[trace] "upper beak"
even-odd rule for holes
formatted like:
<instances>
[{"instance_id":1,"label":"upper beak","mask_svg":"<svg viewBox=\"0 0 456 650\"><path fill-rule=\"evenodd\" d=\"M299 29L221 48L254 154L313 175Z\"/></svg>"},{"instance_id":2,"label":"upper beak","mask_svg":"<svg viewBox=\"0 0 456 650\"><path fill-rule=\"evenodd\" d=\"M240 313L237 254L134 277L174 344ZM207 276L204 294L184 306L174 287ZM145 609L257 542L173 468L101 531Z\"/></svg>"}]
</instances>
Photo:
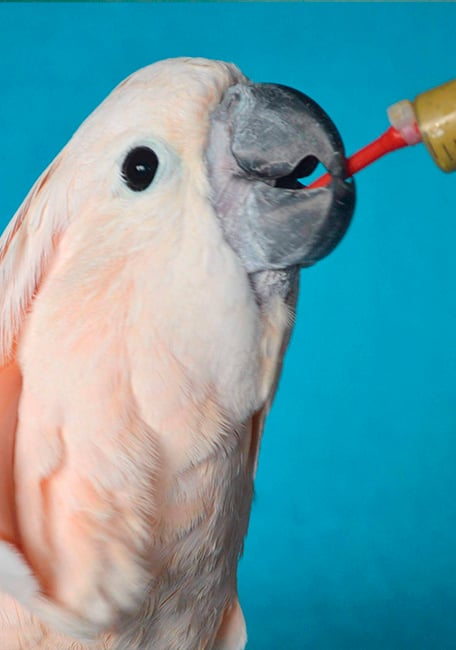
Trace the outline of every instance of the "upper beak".
<instances>
[{"instance_id":1,"label":"upper beak","mask_svg":"<svg viewBox=\"0 0 456 650\"><path fill-rule=\"evenodd\" d=\"M229 89L213 114L207 157L210 177L213 190L212 200L228 241L240 256L248 273L271 269L281 269L296 265L309 266L329 253L338 243L348 228L355 206L355 189L354 182L345 180L346 163L342 141L336 128L325 112L310 98L294 89L274 84L236 84ZM327 187L308 190L297 179L309 172L319 160L331 175L331 181Z\"/></svg>"}]
</instances>

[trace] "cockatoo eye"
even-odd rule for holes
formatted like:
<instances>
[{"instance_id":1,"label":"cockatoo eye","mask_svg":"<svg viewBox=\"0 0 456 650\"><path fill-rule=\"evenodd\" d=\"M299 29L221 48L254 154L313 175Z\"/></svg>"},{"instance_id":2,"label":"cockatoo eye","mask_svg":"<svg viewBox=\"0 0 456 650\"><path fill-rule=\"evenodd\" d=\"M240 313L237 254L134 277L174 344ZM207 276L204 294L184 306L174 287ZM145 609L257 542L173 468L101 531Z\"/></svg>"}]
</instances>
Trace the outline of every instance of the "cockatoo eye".
<instances>
[{"instance_id":1,"label":"cockatoo eye","mask_svg":"<svg viewBox=\"0 0 456 650\"><path fill-rule=\"evenodd\" d=\"M154 151L148 147L143 146L133 148L127 155L122 166L122 176L129 188L134 191L143 191L151 184L155 176L159 163L158 158Z\"/></svg>"}]
</instances>

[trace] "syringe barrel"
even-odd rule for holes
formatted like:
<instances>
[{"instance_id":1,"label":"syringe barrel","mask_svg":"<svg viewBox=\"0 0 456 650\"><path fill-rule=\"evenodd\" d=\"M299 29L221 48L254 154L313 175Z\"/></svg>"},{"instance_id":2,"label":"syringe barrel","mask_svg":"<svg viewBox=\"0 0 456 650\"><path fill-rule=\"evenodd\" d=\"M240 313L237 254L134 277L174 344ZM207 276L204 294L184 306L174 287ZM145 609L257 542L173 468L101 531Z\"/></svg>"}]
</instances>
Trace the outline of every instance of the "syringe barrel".
<instances>
[{"instance_id":1,"label":"syringe barrel","mask_svg":"<svg viewBox=\"0 0 456 650\"><path fill-rule=\"evenodd\" d=\"M418 95L413 102L413 108L416 116L417 124L423 140L434 161L444 172L456 171L456 79Z\"/></svg>"}]
</instances>

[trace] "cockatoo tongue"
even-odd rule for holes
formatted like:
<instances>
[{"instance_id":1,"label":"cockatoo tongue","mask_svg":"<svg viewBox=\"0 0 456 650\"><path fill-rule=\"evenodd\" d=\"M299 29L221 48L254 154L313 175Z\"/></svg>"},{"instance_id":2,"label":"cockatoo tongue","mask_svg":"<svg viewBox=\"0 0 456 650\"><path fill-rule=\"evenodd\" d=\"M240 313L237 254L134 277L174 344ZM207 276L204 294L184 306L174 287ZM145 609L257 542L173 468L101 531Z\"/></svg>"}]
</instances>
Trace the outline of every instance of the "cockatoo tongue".
<instances>
[{"instance_id":1,"label":"cockatoo tongue","mask_svg":"<svg viewBox=\"0 0 456 650\"><path fill-rule=\"evenodd\" d=\"M248 273L299 266L309 266L325 256L336 246L348 228L354 210L355 190L353 182L345 180L345 158L343 144L336 128L324 111L310 98L296 90L283 86L271 84L236 84L230 88L213 114L207 154L207 160L213 192L212 200L228 241L241 258ZM328 187L309 191L297 181L306 168L311 170L319 160L333 177Z\"/></svg>"}]
</instances>

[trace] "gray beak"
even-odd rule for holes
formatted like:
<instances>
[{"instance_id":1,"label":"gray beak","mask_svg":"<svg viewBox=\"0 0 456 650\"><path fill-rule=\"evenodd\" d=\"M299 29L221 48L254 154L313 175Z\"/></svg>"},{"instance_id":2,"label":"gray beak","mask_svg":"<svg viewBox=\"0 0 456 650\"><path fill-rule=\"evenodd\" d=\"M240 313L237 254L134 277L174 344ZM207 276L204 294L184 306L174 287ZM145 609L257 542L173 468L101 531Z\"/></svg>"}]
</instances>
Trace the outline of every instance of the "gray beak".
<instances>
[{"instance_id":1,"label":"gray beak","mask_svg":"<svg viewBox=\"0 0 456 650\"><path fill-rule=\"evenodd\" d=\"M324 111L309 97L291 88L272 84L236 84L229 89L211 117L211 128L206 157L212 191L212 202L219 217L227 240L240 257L248 273L299 266L309 266L327 255L339 242L348 228L355 206L355 187L351 180L345 180L345 158L343 144L336 128ZM297 180L310 173L319 161L333 177L327 187L309 190Z\"/></svg>"}]
</instances>

